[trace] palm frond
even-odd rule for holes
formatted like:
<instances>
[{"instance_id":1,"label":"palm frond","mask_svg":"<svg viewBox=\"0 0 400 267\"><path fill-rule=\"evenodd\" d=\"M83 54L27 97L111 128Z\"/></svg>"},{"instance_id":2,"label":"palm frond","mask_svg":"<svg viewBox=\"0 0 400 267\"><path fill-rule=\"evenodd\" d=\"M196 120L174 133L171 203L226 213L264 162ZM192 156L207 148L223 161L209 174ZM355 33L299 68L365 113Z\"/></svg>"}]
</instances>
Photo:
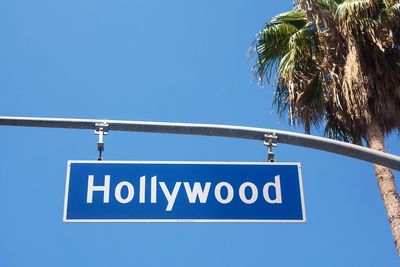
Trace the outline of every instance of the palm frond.
<instances>
[{"instance_id":1,"label":"palm frond","mask_svg":"<svg viewBox=\"0 0 400 267\"><path fill-rule=\"evenodd\" d=\"M333 113L329 112L326 113L324 135L330 138L343 141L346 142L353 142L353 138L349 135L347 130L341 125L338 122L337 118L334 117Z\"/></svg>"},{"instance_id":2,"label":"palm frond","mask_svg":"<svg viewBox=\"0 0 400 267\"><path fill-rule=\"evenodd\" d=\"M276 91L274 104L278 104L278 110L281 115L285 108L288 112L290 124L295 124L297 121L303 125L308 134L312 125L318 127L319 123L324 112L323 102L324 102L322 85L323 83L322 75L316 66L315 57L317 51L315 27L308 25L291 36L288 45L289 50L285 56L280 61L278 68L279 82Z\"/></svg>"},{"instance_id":3,"label":"palm frond","mask_svg":"<svg viewBox=\"0 0 400 267\"><path fill-rule=\"evenodd\" d=\"M330 12L333 16L335 14L339 3L335 0L315 0L315 3L319 6L325 10Z\"/></svg>"},{"instance_id":4,"label":"palm frond","mask_svg":"<svg viewBox=\"0 0 400 267\"><path fill-rule=\"evenodd\" d=\"M289 39L287 47L287 52L282 58L278 67L279 75L284 78L291 75L295 70L300 71L306 71L308 64L304 64L312 57L312 53L316 50L316 39L315 28L313 33L312 28L307 26L292 34Z\"/></svg>"},{"instance_id":5,"label":"palm frond","mask_svg":"<svg viewBox=\"0 0 400 267\"><path fill-rule=\"evenodd\" d=\"M253 68L253 73L260 83L262 83L264 78L268 80L270 79L273 71L277 66L281 60L286 55L289 50L289 43L292 36L306 25L306 21L305 14L301 12L293 11L278 15L267 22L265 28L258 33L255 44L255 50L257 51L258 59Z\"/></svg>"},{"instance_id":6,"label":"palm frond","mask_svg":"<svg viewBox=\"0 0 400 267\"><path fill-rule=\"evenodd\" d=\"M305 14L298 11L279 15L275 17L267 23L265 28L258 34L257 45L258 60L253 69L256 76L260 79L265 76L269 79L273 70L277 67L277 74L278 80L274 95L274 106L276 106L280 116L288 114L290 124L294 124L299 121L309 133L311 125L317 126L323 115L323 102L322 75L320 75L315 62L315 56L318 50L318 41L317 30L313 22L307 22Z\"/></svg>"},{"instance_id":7,"label":"palm frond","mask_svg":"<svg viewBox=\"0 0 400 267\"><path fill-rule=\"evenodd\" d=\"M261 83L265 75L268 81L269 80L273 71L282 57L286 54L288 49L288 45L290 38L297 30L295 27L289 24L277 24L268 27L264 29L257 35L256 44L256 50L258 55L258 59L253 69L253 73Z\"/></svg>"},{"instance_id":8,"label":"palm frond","mask_svg":"<svg viewBox=\"0 0 400 267\"><path fill-rule=\"evenodd\" d=\"M303 89L301 93L298 95L297 104L301 106L307 107L308 109L312 110L312 120L315 126L317 125L320 118L324 112L324 92L323 85L324 83L322 77L324 74L316 69L314 69L310 81Z\"/></svg>"},{"instance_id":9,"label":"palm frond","mask_svg":"<svg viewBox=\"0 0 400 267\"><path fill-rule=\"evenodd\" d=\"M285 83L284 83L280 80L278 80L274 93L273 104L277 109L278 114L280 118L282 118L286 115L287 110L288 111L290 103L289 96L289 91Z\"/></svg>"},{"instance_id":10,"label":"palm frond","mask_svg":"<svg viewBox=\"0 0 400 267\"><path fill-rule=\"evenodd\" d=\"M299 29L303 28L307 23L307 19L304 12L298 11L291 11L283 13L282 13L274 17L266 23L265 29L273 25L282 24L289 24Z\"/></svg>"},{"instance_id":11,"label":"palm frond","mask_svg":"<svg viewBox=\"0 0 400 267\"><path fill-rule=\"evenodd\" d=\"M400 16L400 2L398 3L397 3L389 7L388 9L398 16Z\"/></svg>"},{"instance_id":12,"label":"palm frond","mask_svg":"<svg viewBox=\"0 0 400 267\"><path fill-rule=\"evenodd\" d=\"M321 73L317 72L311 74L309 83L304 85L300 92L298 93L296 101L293 106L297 108L294 109L294 114L298 121L302 123L304 127L307 134L310 134L311 126L313 126L318 129L320 124L320 122L324 115L325 111L324 103L323 82L321 78ZM314 71L318 71L315 68Z\"/></svg>"},{"instance_id":13,"label":"palm frond","mask_svg":"<svg viewBox=\"0 0 400 267\"><path fill-rule=\"evenodd\" d=\"M383 7L384 9L384 3L380 0L347 0L338 5L336 12L336 17L340 23L345 24L348 26L360 25L359 24L360 19L367 18L373 18L377 16L380 12Z\"/></svg>"}]
</instances>

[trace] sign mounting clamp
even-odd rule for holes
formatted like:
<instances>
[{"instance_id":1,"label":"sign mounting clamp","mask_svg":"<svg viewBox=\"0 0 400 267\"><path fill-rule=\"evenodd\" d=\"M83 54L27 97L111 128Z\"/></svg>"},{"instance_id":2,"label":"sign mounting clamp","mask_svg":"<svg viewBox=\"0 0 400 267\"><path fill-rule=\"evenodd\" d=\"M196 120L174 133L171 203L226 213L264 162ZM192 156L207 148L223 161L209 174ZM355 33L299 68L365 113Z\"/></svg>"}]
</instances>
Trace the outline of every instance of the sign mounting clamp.
<instances>
[{"instance_id":1,"label":"sign mounting clamp","mask_svg":"<svg viewBox=\"0 0 400 267\"><path fill-rule=\"evenodd\" d=\"M264 145L268 147L268 162L275 162L275 153L273 153L272 148L277 146L277 141L278 137L274 131L272 134L265 134L264 137Z\"/></svg>"},{"instance_id":2,"label":"sign mounting clamp","mask_svg":"<svg viewBox=\"0 0 400 267\"><path fill-rule=\"evenodd\" d=\"M98 122L96 123L95 124L95 129L94 133L99 136L98 141L98 149L99 155L97 160L102 160L102 153L104 150L104 135L108 135L109 131L109 124L106 122Z\"/></svg>"}]
</instances>

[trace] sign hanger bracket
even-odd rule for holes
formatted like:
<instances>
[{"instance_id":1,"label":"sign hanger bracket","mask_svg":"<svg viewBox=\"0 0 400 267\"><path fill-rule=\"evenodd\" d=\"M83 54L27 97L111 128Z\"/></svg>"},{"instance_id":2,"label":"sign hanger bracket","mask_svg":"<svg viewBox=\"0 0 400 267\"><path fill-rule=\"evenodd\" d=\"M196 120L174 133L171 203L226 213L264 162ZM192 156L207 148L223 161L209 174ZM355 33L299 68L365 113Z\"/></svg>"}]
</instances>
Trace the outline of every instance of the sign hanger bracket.
<instances>
[{"instance_id":1,"label":"sign hanger bracket","mask_svg":"<svg viewBox=\"0 0 400 267\"><path fill-rule=\"evenodd\" d=\"M273 147L276 147L277 145L277 141L278 137L274 131L272 134L265 134L264 137L264 145L267 146L268 152L268 156L267 161L270 162L275 162L275 154L273 151Z\"/></svg>"},{"instance_id":2,"label":"sign hanger bracket","mask_svg":"<svg viewBox=\"0 0 400 267\"><path fill-rule=\"evenodd\" d=\"M109 124L105 122L99 122L95 123L95 132L94 130L95 135L98 135L98 142L97 149L99 153L97 160L101 161L103 158L102 159L102 154L104 150L104 135L108 135L109 131Z\"/></svg>"}]
</instances>

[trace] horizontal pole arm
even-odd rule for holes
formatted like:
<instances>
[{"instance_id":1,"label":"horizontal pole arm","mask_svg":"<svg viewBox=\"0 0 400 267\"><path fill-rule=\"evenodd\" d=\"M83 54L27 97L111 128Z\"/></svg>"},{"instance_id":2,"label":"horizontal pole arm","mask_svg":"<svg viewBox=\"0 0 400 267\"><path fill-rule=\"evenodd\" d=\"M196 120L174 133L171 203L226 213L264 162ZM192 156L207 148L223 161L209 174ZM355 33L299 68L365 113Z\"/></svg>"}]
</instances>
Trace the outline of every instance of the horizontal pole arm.
<instances>
[{"instance_id":1,"label":"horizontal pole arm","mask_svg":"<svg viewBox=\"0 0 400 267\"><path fill-rule=\"evenodd\" d=\"M264 136L274 134L278 135L278 142L293 145L311 148L343 155L381 165L400 171L400 157L398 156L378 151L365 147L335 140L321 137L286 131L262 128L208 124L177 123L155 122L108 120L78 119L54 118L20 117L12 117L0 116L0 125L7 126L22 126L77 129L96 129L96 123L108 123L110 131L123 131L176 134L213 136L248 139L264 141Z\"/></svg>"}]
</instances>

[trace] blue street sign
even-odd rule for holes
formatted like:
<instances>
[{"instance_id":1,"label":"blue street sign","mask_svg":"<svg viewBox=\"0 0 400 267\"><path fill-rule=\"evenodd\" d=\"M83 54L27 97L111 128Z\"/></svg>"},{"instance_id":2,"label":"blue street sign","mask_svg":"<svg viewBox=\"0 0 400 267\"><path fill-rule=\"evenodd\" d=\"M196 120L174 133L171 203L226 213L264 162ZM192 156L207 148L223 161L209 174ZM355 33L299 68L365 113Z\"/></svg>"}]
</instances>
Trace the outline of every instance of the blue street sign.
<instances>
[{"instance_id":1,"label":"blue street sign","mask_svg":"<svg viewBox=\"0 0 400 267\"><path fill-rule=\"evenodd\" d=\"M68 161L68 167L65 193L64 214L64 222L170 222L174 221L215 222L306 222L300 163L261 163L189 162L148 162L104 161Z\"/></svg>"}]
</instances>

